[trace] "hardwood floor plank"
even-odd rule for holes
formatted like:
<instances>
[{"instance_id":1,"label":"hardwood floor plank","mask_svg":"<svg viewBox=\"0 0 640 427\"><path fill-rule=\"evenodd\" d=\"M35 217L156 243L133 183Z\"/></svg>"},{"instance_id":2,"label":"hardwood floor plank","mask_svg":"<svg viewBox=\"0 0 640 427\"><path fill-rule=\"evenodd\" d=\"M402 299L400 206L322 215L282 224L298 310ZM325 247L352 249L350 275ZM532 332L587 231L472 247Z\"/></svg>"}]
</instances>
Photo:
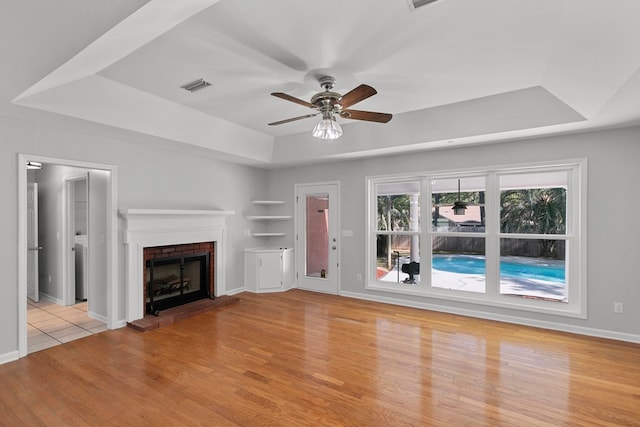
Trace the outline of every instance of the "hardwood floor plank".
<instances>
[{"instance_id":1,"label":"hardwood floor plank","mask_svg":"<svg viewBox=\"0 0 640 427\"><path fill-rule=\"evenodd\" d=\"M241 294L237 303L185 319L169 326L142 333L129 328L108 331L32 354L20 360L0 366L0 426L102 426L179 425L254 426L436 426L466 425L481 426L602 426L607 425L640 426L640 345L601 339L321 294L297 290L275 294Z\"/></svg>"}]
</instances>

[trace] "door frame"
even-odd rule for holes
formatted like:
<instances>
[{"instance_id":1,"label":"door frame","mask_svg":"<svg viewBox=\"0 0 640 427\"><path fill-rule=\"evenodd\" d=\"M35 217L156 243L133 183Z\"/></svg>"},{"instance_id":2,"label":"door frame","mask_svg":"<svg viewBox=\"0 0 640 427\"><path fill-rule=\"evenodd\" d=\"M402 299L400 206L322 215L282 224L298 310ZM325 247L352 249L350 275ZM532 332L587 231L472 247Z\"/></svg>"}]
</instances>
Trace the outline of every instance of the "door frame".
<instances>
[{"instance_id":1,"label":"door frame","mask_svg":"<svg viewBox=\"0 0 640 427\"><path fill-rule=\"evenodd\" d=\"M27 200L27 161L34 161L46 164L52 164L90 169L104 170L110 172L107 184L107 193L106 202L108 214L106 247L107 285L107 329L115 329L125 325L124 321L118 322L119 305L117 280L118 276L117 237L118 224L117 207L117 167L113 165L49 157L22 153L18 153L17 159L18 181L18 332L18 356L23 357L27 355L27 220L26 204Z\"/></svg>"},{"instance_id":2,"label":"door frame","mask_svg":"<svg viewBox=\"0 0 640 427\"><path fill-rule=\"evenodd\" d=\"M298 204L296 201L300 189L324 186L334 186L336 191L335 204L336 215L335 226L335 234L337 249L336 257L337 263L335 270L336 289L335 293L331 290L330 294L340 295L341 289L341 234L340 221L341 217L340 206L340 181L323 181L325 182L303 183L295 184L293 197L295 209L294 220L294 231L295 235L294 240L295 268L296 286L300 288L298 281L305 273L305 260L304 256L306 251L301 245L299 238L299 228L301 221L298 214Z\"/></svg>"}]
</instances>

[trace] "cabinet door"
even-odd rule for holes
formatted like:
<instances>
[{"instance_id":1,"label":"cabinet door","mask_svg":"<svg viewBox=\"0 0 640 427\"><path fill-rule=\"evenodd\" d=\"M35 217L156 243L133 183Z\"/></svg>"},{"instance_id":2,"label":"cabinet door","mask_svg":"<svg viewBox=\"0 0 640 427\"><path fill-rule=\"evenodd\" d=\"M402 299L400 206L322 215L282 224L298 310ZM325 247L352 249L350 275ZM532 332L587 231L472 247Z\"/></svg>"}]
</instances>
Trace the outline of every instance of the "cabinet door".
<instances>
[{"instance_id":1,"label":"cabinet door","mask_svg":"<svg viewBox=\"0 0 640 427\"><path fill-rule=\"evenodd\" d=\"M260 289L275 288L282 288L282 253L278 252L259 253L258 260L258 273L259 271L258 286Z\"/></svg>"}]
</instances>

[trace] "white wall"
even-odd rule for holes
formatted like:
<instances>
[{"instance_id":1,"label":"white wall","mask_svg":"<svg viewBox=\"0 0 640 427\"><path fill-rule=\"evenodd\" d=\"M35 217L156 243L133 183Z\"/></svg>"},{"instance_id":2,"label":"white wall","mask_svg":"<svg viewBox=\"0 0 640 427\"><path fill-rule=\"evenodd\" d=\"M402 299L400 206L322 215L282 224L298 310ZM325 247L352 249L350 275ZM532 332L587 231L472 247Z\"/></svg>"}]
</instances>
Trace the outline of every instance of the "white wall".
<instances>
[{"instance_id":1,"label":"white wall","mask_svg":"<svg viewBox=\"0 0 640 427\"><path fill-rule=\"evenodd\" d=\"M89 170L88 185L89 190L88 199L88 221L89 225L88 242L89 270L88 297L88 311L93 317L106 321L108 317L107 304L108 285L107 280L107 249L106 240L108 236L108 225L109 220L107 208L109 171Z\"/></svg>"},{"instance_id":2,"label":"white wall","mask_svg":"<svg viewBox=\"0 0 640 427\"><path fill-rule=\"evenodd\" d=\"M63 216L63 199L64 183L63 178L68 169L54 165L35 172L36 180L38 184L39 214L38 226L39 238L39 246L43 248L39 253L39 293L63 305L62 277L63 273L62 262Z\"/></svg>"},{"instance_id":3,"label":"white wall","mask_svg":"<svg viewBox=\"0 0 640 427\"><path fill-rule=\"evenodd\" d=\"M640 260L640 235L636 218L640 213L640 195L637 188L640 177L640 169L637 165L640 154L640 127L619 130L587 133L499 144L415 153L404 155L275 170L269 171L269 198L286 200L288 206L293 206L293 188L296 183L340 180L341 184L341 229L354 230L354 238L341 237L341 289L344 294L356 294L360 297L379 299L391 298L402 304L422 306L434 304L444 311L463 312L484 317L510 319L514 321L604 336L640 341L640 275L637 267ZM363 282L356 282L356 275L365 270L366 176L417 171L438 171L457 168L484 168L488 166L561 159L586 158L588 163L588 319L584 320L534 313L524 313L511 310L366 290ZM272 244L280 246L293 246L293 224L282 224L289 236L272 240ZM613 314L613 301L624 301L624 314Z\"/></svg>"},{"instance_id":4,"label":"white wall","mask_svg":"<svg viewBox=\"0 0 640 427\"><path fill-rule=\"evenodd\" d=\"M575 329L640 337L640 280L635 268L640 258L634 213L640 212L640 200L636 187L640 177L636 162L640 155L640 128L588 133L510 143L425 152L385 158L340 162L267 171L217 160L200 150L191 151L166 141L76 120L35 112L28 114L21 110L19 119L0 114L0 195L5 202L0 208L0 256L3 268L2 297L0 301L0 361L10 360L18 348L18 304L27 304L18 300L17 212L18 186L17 153L115 165L117 169L117 208L200 209L234 210L236 214L228 219L227 287L231 292L243 287L243 248L268 244L293 246L293 221L278 223L271 228L286 231L288 236L268 241L245 236L243 231L256 226L243 218L257 209L249 203L253 199L281 199L287 202L274 213L293 213L293 184L341 180L341 228L355 231L353 238L342 238L341 285L344 292L374 298L388 297L405 304L439 304L442 310L468 310L488 316L512 316L517 321L566 326ZM588 157L588 293L588 320L571 319L533 313L519 313L504 309L480 307L469 304L428 300L365 290L363 283L355 282L356 274L365 272L365 175L478 167L579 157ZM122 220L119 220L118 270L119 319L125 319L124 288L124 246L122 242ZM613 314L613 301L624 301L625 314ZM618 212L621 201L628 207L624 213Z\"/></svg>"},{"instance_id":5,"label":"white wall","mask_svg":"<svg viewBox=\"0 0 640 427\"><path fill-rule=\"evenodd\" d=\"M86 235L88 232L88 194L87 179L80 179L82 180L75 181L73 185L74 191L74 224L73 235Z\"/></svg>"},{"instance_id":6,"label":"white wall","mask_svg":"<svg viewBox=\"0 0 640 427\"><path fill-rule=\"evenodd\" d=\"M18 171L18 153L96 163L115 165L117 178L117 208L198 209L233 210L237 214L228 218L227 259L227 290L241 289L243 285L243 248L264 244L260 239L244 236L244 230L252 227L242 214L251 209L250 200L264 197L267 189L266 171L217 160L200 150L191 151L166 141L76 120L41 113L20 111L20 118L0 115L0 178L2 183L0 195L5 202L0 207L0 255L3 268L2 297L0 301L0 362L13 359L18 347L18 304L27 304L18 300L18 233L17 229ZM119 319L125 319L124 289L125 271L122 221L119 219L118 270Z\"/></svg>"}]
</instances>

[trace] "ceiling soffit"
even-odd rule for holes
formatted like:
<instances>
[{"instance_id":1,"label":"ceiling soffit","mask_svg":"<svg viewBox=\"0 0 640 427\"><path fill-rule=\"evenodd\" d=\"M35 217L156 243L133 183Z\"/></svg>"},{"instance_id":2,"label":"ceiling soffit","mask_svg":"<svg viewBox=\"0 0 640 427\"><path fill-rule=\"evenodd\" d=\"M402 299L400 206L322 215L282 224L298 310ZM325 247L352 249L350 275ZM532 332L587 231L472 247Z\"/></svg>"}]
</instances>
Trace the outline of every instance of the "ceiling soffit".
<instances>
[{"instance_id":1,"label":"ceiling soffit","mask_svg":"<svg viewBox=\"0 0 640 427\"><path fill-rule=\"evenodd\" d=\"M293 0L275 0L271 2L199 0L186 3L163 0L152 0L13 100L19 104L137 131L232 154L259 163L299 161L332 156L399 152L419 148L437 147L450 140L471 143L510 137L528 137L566 130L615 125L616 118L637 119L638 115L614 109L622 87L639 89L627 83L637 77L640 66L640 52L633 43L640 38L639 2L616 3L544 0L539 2L496 0L481 3L446 0L410 12L405 1L383 2L362 15L365 0L345 2L330 0L314 6ZM279 91L307 100L320 89L315 79L322 74L332 74L337 80L335 91L344 93L363 82L377 88L378 94L358 104L357 109L392 112L395 118L387 125L343 120L344 136L332 145L305 150L315 118L268 128L269 122L309 113L309 109L271 97L269 93ZM193 94L179 87L199 77L211 82L212 86ZM139 113L124 117L134 105ZM325 19L327 7L336 13ZM173 124L156 122L173 118Z\"/></svg>"}]
</instances>

